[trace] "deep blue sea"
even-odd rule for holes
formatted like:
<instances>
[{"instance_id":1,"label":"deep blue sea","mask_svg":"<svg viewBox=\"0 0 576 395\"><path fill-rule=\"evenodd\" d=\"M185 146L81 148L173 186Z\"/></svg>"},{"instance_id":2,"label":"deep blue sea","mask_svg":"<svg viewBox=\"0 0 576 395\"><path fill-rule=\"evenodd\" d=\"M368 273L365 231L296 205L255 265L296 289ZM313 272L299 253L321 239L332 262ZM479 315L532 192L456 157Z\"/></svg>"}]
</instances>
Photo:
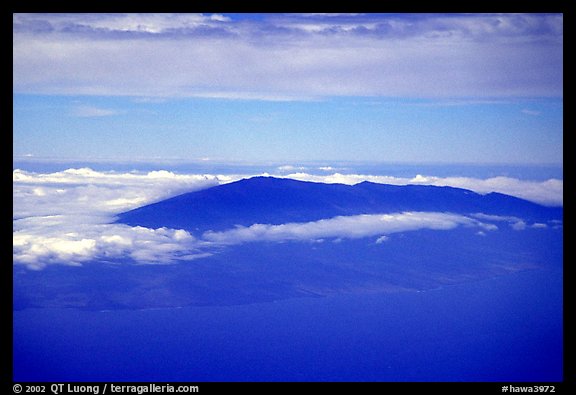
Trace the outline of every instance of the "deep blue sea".
<instances>
[{"instance_id":1,"label":"deep blue sea","mask_svg":"<svg viewBox=\"0 0 576 395\"><path fill-rule=\"evenodd\" d=\"M99 312L70 309L29 309L14 312L14 381L322 381L562 381L562 271L558 268L544 268L423 292L347 294L323 298L301 298L274 302L235 306L193 307L159 310L122 310Z\"/></svg>"}]
</instances>

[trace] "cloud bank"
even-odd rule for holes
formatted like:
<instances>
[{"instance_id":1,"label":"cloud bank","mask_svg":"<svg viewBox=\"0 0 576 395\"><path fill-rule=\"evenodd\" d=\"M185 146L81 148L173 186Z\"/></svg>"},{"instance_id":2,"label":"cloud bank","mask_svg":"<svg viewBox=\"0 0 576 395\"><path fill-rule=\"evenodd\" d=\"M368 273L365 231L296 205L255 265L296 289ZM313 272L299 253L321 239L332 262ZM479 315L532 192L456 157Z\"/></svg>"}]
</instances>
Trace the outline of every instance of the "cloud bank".
<instances>
[{"instance_id":1,"label":"cloud bank","mask_svg":"<svg viewBox=\"0 0 576 395\"><path fill-rule=\"evenodd\" d=\"M73 214L108 215L117 213L182 193L218 185L220 181L217 175L183 175L163 170L144 173L130 173L100 172L87 168L81 168L52 173L35 173L17 169L13 171L14 218L18 218L38 215Z\"/></svg>"},{"instance_id":2,"label":"cloud bank","mask_svg":"<svg viewBox=\"0 0 576 395\"><path fill-rule=\"evenodd\" d=\"M147 97L196 97L269 100L308 100L334 96L443 97L562 97L563 16L544 14L395 14L349 14L345 15L265 14L258 17L191 14L13 14L13 84L15 93L95 95L117 95Z\"/></svg>"},{"instance_id":3,"label":"cloud bank","mask_svg":"<svg viewBox=\"0 0 576 395\"><path fill-rule=\"evenodd\" d=\"M88 168L80 168L45 174L29 172L17 169L13 171L13 256L15 264L22 264L31 269L40 269L52 263L76 265L96 259L106 261L121 259L130 259L139 263L169 263L175 260L188 260L204 256L207 252L197 252L195 238L186 231L162 228L158 229L112 224L115 214L181 193L213 186L220 182L216 176L192 175L179 175L164 170L145 173L130 173L98 172Z\"/></svg>"},{"instance_id":4,"label":"cloud bank","mask_svg":"<svg viewBox=\"0 0 576 395\"><path fill-rule=\"evenodd\" d=\"M50 264L78 265L91 261L112 262L128 259L132 262L144 264L164 264L195 259L210 256L209 252L199 250L197 241L186 231L163 228L155 229L114 224L90 223L78 223L83 219L90 221L91 218L63 217L56 218L50 217L35 217L31 219L15 221L14 225L15 229L13 237L13 256L15 264L25 265L30 269L41 269Z\"/></svg>"},{"instance_id":5,"label":"cloud bank","mask_svg":"<svg viewBox=\"0 0 576 395\"><path fill-rule=\"evenodd\" d=\"M543 181L521 180L514 178L498 176L486 179L482 179L467 177L441 177L417 175L412 178L408 178L374 175L348 174L335 173L330 175L317 175L306 173L292 173L281 177L306 181L330 183L339 183L352 185L360 182L367 181L378 183L397 185L423 185L446 186L468 189L481 194L496 192L514 196L540 204L550 206L563 206L563 180L553 179Z\"/></svg>"},{"instance_id":6,"label":"cloud bank","mask_svg":"<svg viewBox=\"0 0 576 395\"><path fill-rule=\"evenodd\" d=\"M514 230L539 229L561 226L561 224L528 224L521 218L474 213L466 216L448 213L420 212L389 213L378 215L360 215L330 218L306 223L290 223L277 225L261 224L196 235L181 229L134 227L113 223L115 214L182 193L230 182L246 177L241 175L212 175L178 174L163 170L144 173L99 172L85 167L50 173L36 173L17 169L13 171L13 258L15 264L38 270L52 264L80 265L89 261L112 262L129 262L143 264L164 264L189 261L209 256L223 246L256 241L297 241L375 237L378 244L386 242L389 234L423 229L448 230L461 226L478 228L478 235L498 229L497 223L508 223ZM549 202L558 198L554 196L562 187L562 181L536 183L511 179L487 180L425 177L419 176L409 179L382 176L340 175L317 176L301 173L288 177L323 182L357 183L365 180L395 184L432 182L436 185L468 186L472 189L482 190L505 185L512 186L520 191L530 190L534 196Z\"/></svg>"},{"instance_id":7,"label":"cloud bank","mask_svg":"<svg viewBox=\"0 0 576 395\"><path fill-rule=\"evenodd\" d=\"M258 241L312 240L327 238L362 238L423 229L444 230L449 230L461 225L468 226L478 226L490 231L497 229L494 225L486 224L465 216L447 213L431 212L405 212L401 213L360 215L348 216L342 216L305 223L291 223L278 225L260 224L255 224L249 227L241 227L221 232L205 232L203 238L210 241L223 244L235 244Z\"/></svg>"}]
</instances>

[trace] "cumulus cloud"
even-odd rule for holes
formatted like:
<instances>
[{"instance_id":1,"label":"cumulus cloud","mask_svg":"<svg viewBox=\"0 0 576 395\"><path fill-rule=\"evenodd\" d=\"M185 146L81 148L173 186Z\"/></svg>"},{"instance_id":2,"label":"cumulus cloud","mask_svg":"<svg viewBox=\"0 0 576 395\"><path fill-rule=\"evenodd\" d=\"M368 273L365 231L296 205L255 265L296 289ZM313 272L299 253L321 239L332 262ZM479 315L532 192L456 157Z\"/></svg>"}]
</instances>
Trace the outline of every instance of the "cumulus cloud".
<instances>
[{"instance_id":1,"label":"cumulus cloud","mask_svg":"<svg viewBox=\"0 0 576 395\"><path fill-rule=\"evenodd\" d=\"M128 259L138 263L163 264L183 260L190 260L210 255L209 253L198 249L198 243L192 235L185 231L165 228L153 229L116 224L96 223L83 223L75 217L54 219L47 217L28 218L26 225L15 221L16 230L13 235L13 253L14 263L25 265L31 269L41 269L50 264L78 265L92 260L109 261Z\"/></svg>"},{"instance_id":2,"label":"cumulus cloud","mask_svg":"<svg viewBox=\"0 0 576 395\"><path fill-rule=\"evenodd\" d=\"M451 186L469 189L482 194L493 192L498 192L514 196L535 202L540 204L552 206L561 206L563 203L563 180L554 179L550 179L543 181L535 181L521 180L514 178L500 176L489 178L484 180L466 177L450 177L444 178L432 177L428 177L421 181L422 183L441 186Z\"/></svg>"},{"instance_id":3,"label":"cumulus cloud","mask_svg":"<svg viewBox=\"0 0 576 395\"><path fill-rule=\"evenodd\" d=\"M144 173L134 172L125 173L96 171L88 168L77 168L51 173L38 173L16 169L13 173L13 262L33 269L41 269L50 264L80 265L90 261L127 261L144 264L180 262L210 256L218 246L256 241L315 240L331 239L335 241L350 238L377 237L376 243L385 243L389 234L422 229L448 230L459 226L476 227L480 235L499 229L495 223L504 222L515 229L559 227L561 222L527 224L523 219L509 216L499 216L477 213L466 216L447 213L423 212L390 213L379 215L363 215L329 218L312 222L275 225L263 224L195 235L181 229L133 227L114 223L114 216L119 213L185 192L197 190L241 179L242 175L217 176L213 175L178 174L163 170ZM371 181L393 183L420 183L442 180L422 176L408 179L380 176L367 176L334 174L330 176L317 176L303 175L294 178L314 178L313 181L355 183L365 178ZM483 180L474 180L481 184Z\"/></svg>"},{"instance_id":4,"label":"cumulus cloud","mask_svg":"<svg viewBox=\"0 0 576 395\"><path fill-rule=\"evenodd\" d=\"M17 169L13 171L13 255L15 264L22 264L32 269L40 269L51 263L76 265L93 260L130 259L139 263L166 263L206 256L207 252L201 252L196 249L198 242L187 231L174 229L151 229L113 224L115 214L180 193L218 185L219 179L215 176L193 175L181 175L166 171L154 171L146 173L130 173L100 172L87 168L81 168L42 174Z\"/></svg>"},{"instance_id":5,"label":"cumulus cloud","mask_svg":"<svg viewBox=\"0 0 576 395\"><path fill-rule=\"evenodd\" d=\"M242 226L221 232L205 232L203 238L209 241L225 244L234 244L259 241L310 240L328 238L360 238L423 229L446 230L462 225L467 226L479 226L488 230L493 230L493 226L481 222L465 216L447 213L429 212L403 212L403 213L342 216L305 223L290 223L278 225L262 224L257 224L247 227ZM379 238L380 242L386 239Z\"/></svg>"},{"instance_id":6,"label":"cumulus cloud","mask_svg":"<svg viewBox=\"0 0 576 395\"><path fill-rule=\"evenodd\" d=\"M181 193L217 185L221 182L216 175L183 175L163 170L144 173L97 172L89 168L80 168L51 173L36 173L17 169L13 171L13 193L14 201L13 216L19 218L40 215L69 214L82 214L88 212L92 215L104 215L118 213Z\"/></svg>"},{"instance_id":7,"label":"cumulus cloud","mask_svg":"<svg viewBox=\"0 0 576 395\"><path fill-rule=\"evenodd\" d=\"M13 14L13 86L16 93L123 95L147 97L211 97L268 100L307 100L331 96L472 97L562 97L563 31L563 15L488 14L474 15L336 15L332 16L264 15L260 18L243 18L220 15L184 14Z\"/></svg>"},{"instance_id":8,"label":"cumulus cloud","mask_svg":"<svg viewBox=\"0 0 576 395\"><path fill-rule=\"evenodd\" d=\"M481 194L486 194L492 192L497 192L517 197L547 206L563 206L563 180L553 179L542 181L522 180L514 178L501 176L482 179L467 177L446 177L424 176L419 174L412 178L375 175L349 174L334 173L330 175L317 175L306 173L292 173L282 177L306 181L330 183L339 183L352 185L360 182L367 181L377 183L397 185L424 185L447 186L468 189Z\"/></svg>"}]
</instances>

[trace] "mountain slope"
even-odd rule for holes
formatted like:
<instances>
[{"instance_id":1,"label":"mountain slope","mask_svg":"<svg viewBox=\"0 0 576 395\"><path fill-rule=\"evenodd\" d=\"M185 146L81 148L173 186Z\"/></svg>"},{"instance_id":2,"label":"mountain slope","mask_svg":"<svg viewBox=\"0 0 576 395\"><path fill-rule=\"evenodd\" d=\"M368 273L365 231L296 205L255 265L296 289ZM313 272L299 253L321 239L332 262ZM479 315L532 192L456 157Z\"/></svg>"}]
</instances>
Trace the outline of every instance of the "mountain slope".
<instances>
[{"instance_id":1,"label":"mountain slope","mask_svg":"<svg viewBox=\"0 0 576 395\"><path fill-rule=\"evenodd\" d=\"M563 260L562 208L545 207L520 199L496 193L481 195L467 190L447 187L382 185L365 182L356 185L320 184L283 179L257 177L182 195L121 214L118 222L149 227L185 228L195 235L200 256L193 260L176 260L170 264L141 263L129 256L113 261L106 259L84 263L82 268L54 265L37 272L14 267L14 305L17 310L32 307L70 307L99 310L170 307L192 305L230 305L265 302L300 297L318 297L347 293L425 291L445 286L487 279L527 270L560 270ZM336 216L394 212L401 211L440 211L466 215L484 213L468 218L480 218L484 226L427 227L381 234L376 232L360 237L309 236L296 239L274 240L256 237L247 242L227 244L210 241L207 231L233 230L234 225L273 224L315 221Z\"/></svg>"},{"instance_id":2,"label":"mountain slope","mask_svg":"<svg viewBox=\"0 0 576 395\"><path fill-rule=\"evenodd\" d=\"M467 214L480 212L493 215L515 216L534 221L561 219L563 209L546 207L514 197L496 193L482 195L461 188L413 185L401 186L365 182L353 185L315 183L269 177L255 177L235 182L181 195L123 213L118 216L118 222L134 226L179 228L193 231L222 230L238 225L249 226L256 223L271 224L314 221L337 216L412 211L435 211Z\"/></svg>"}]
</instances>

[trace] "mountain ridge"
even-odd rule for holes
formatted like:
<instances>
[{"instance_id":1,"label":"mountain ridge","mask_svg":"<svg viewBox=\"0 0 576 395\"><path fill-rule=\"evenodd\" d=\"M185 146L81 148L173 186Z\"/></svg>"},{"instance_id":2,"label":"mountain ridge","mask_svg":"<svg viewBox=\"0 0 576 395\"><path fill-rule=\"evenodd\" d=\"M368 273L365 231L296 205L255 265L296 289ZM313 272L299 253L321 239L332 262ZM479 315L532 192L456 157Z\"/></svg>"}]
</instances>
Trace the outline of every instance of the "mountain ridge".
<instances>
[{"instance_id":1,"label":"mountain ridge","mask_svg":"<svg viewBox=\"0 0 576 395\"><path fill-rule=\"evenodd\" d=\"M130 255L114 260L103 259L83 263L83 269L55 264L37 272L15 267L13 280L17 285L13 305L19 309L34 307L69 307L94 310L132 309L222 305L226 306L353 293L428 291L446 286L488 279L529 270L559 270L563 263L563 230L561 224L562 208L555 209L498 193L483 195L460 188L414 185L402 186L368 183L352 185L312 183L286 179L258 178L244 180L184 194L121 214L118 222L149 227L168 227L188 230L199 242L191 247L203 253L195 259L174 260L173 264L141 264ZM234 230L235 225L274 224L311 221L343 215L395 212L401 211L443 211L468 215L490 223L493 227L461 226L442 228L426 227L382 235L378 233L363 237L316 237L312 232L302 239L270 239L255 237L248 242L230 243L210 242L207 231ZM182 245L184 252L191 246Z\"/></svg>"},{"instance_id":2,"label":"mountain ridge","mask_svg":"<svg viewBox=\"0 0 576 395\"><path fill-rule=\"evenodd\" d=\"M494 192L483 195L466 189L447 186L417 185L398 185L382 184L365 181L354 185L340 184L328 184L282 178L258 176L179 195L119 214L117 222L134 226L179 228L193 231L222 230L236 226L249 226L256 223L269 224L279 224L297 222L307 222L339 216L386 213L408 211L437 211L463 214L480 213L495 215L515 216L533 221L544 221L562 218L562 208L544 206L516 197Z\"/></svg>"}]
</instances>

